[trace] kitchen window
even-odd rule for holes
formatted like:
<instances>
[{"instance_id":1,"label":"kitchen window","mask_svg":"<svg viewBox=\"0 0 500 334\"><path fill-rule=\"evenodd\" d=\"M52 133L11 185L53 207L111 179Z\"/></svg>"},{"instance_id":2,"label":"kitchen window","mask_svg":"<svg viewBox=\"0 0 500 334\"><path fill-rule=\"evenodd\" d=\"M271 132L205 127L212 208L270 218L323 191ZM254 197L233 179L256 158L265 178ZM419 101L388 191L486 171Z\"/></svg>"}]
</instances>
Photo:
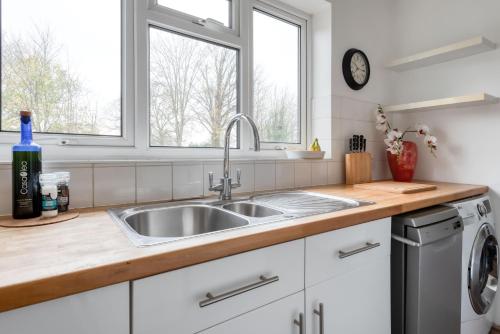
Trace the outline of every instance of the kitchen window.
<instances>
[{"instance_id":1,"label":"kitchen window","mask_svg":"<svg viewBox=\"0 0 500 334\"><path fill-rule=\"evenodd\" d=\"M0 142L10 144L18 141L18 112L22 107L34 110L35 140L43 145L81 146L70 152L76 156L108 156L115 153L121 157L134 155L186 158L219 158L226 126L231 116L240 113L251 115L258 124L264 149L306 146L307 83L306 60L308 15L273 0L111 0L105 1L89 0L77 5L73 1L53 0L0 0L2 37L2 85L0 125ZM242 124L232 134L232 146L238 156L251 156L252 136L248 127ZM64 158L66 149L54 147L54 156ZM127 147L117 151L114 146ZM86 146L100 146L95 149Z\"/></svg>"},{"instance_id":2,"label":"kitchen window","mask_svg":"<svg viewBox=\"0 0 500 334\"><path fill-rule=\"evenodd\" d=\"M37 0L1 0L1 104L0 131L7 132L19 131L19 109L26 108L34 111L33 122L34 133L50 134L41 140L49 138L65 138L68 143L72 140L87 144L100 142L113 143L125 137L125 100L123 96L127 78L124 74L122 31L122 19L127 11L125 1L115 0L108 1L90 0L80 3L75 8L75 3L62 0L41 1ZM92 24L88 24L91 17Z\"/></svg>"}]
</instances>

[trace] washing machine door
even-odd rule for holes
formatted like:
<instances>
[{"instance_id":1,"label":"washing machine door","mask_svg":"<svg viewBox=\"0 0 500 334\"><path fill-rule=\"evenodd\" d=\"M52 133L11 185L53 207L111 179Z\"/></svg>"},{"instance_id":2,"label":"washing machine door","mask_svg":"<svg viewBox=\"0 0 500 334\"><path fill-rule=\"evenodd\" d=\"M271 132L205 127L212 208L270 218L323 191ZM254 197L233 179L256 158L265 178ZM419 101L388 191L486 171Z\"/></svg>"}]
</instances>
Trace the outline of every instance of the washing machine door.
<instances>
[{"instance_id":1,"label":"washing machine door","mask_svg":"<svg viewBox=\"0 0 500 334\"><path fill-rule=\"evenodd\" d=\"M492 305L496 293L498 277L498 257L499 249L498 244L493 227L490 224L486 223L480 227L475 239L469 263L468 278L468 285L469 295L473 309L479 315L487 313Z\"/></svg>"}]
</instances>

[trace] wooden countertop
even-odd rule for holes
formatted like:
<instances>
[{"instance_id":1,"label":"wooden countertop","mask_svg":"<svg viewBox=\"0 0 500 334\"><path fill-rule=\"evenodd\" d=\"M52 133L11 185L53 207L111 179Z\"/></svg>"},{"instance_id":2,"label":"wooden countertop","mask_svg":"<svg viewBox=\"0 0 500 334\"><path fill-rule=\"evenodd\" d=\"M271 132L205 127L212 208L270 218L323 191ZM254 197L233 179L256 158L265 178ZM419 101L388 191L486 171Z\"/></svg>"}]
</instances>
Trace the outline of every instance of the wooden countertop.
<instances>
[{"instance_id":1,"label":"wooden countertop","mask_svg":"<svg viewBox=\"0 0 500 334\"><path fill-rule=\"evenodd\" d=\"M317 216L267 224L159 245L139 248L133 245L104 209L82 211L80 217L71 221L51 225L18 229L0 228L0 311L4 311L101 287L117 283L140 278L227 256L366 222L446 202L486 193L489 189L485 186L425 182L438 185L437 190L405 195L376 191L356 189L345 185L316 187L308 189L316 192L376 202L376 204Z\"/></svg>"}]
</instances>

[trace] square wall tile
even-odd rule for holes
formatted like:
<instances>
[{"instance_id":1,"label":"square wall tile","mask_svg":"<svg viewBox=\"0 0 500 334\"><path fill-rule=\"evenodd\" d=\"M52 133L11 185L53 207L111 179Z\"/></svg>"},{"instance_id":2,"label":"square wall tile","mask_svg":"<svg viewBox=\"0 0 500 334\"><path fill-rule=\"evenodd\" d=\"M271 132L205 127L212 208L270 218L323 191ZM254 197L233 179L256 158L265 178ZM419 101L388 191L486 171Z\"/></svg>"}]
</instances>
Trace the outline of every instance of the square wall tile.
<instances>
[{"instance_id":1,"label":"square wall tile","mask_svg":"<svg viewBox=\"0 0 500 334\"><path fill-rule=\"evenodd\" d=\"M200 162L200 164L173 164L173 198L177 200L178 199L183 199L194 198L203 196L203 166Z\"/></svg>"},{"instance_id":2,"label":"square wall tile","mask_svg":"<svg viewBox=\"0 0 500 334\"><path fill-rule=\"evenodd\" d=\"M274 190L276 186L276 166L275 162L255 162L255 191L263 191Z\"/></svg>"},{"instance_id":3,"label":"square wall tile","mask_svg":"<svg viewBox=\"0 0 500 334\"><path fill-rule=\"evenodd\" d=\"M363 101L347 97L344 97L342 101L341 115L340 116L341 118L355 120L364 121L368 121L375 122L375 113L377 104Z\"/></svg>"},{"instance_id":4,"label":"square wall tile","mask_svg":"<svg viewBox=\"0 0 500 334\"><path fill-rule=\"evenodd\" d=\"M231 164L231 176L236 183L236 170L241 168L241 187L233 189L232 193L246 193L254 191L254 162L237 162Z\"/></svg>"},{"instance_id":5,"label":"square wall tile","mask_svg":"<svg viewBox=\"0 0 500 334\"><path fill-rule=\"evenodd\" d=\"M295 183L294 178L295 180L294 167L294 162L276 162L276 189L289 189L293 188Z\"/></svg>"},{"instance_id":6,"label":"square wall tile","mask_svg":"<svg viewBox=\"0 0 500 334\"><path fill-rule=\"evenodd\" d=\"M70 182L69 186L70 190L70 208L84 208L93 207L93 171L91 167L66 167L69 165L49 165L44 168L44 172L51 173L49 172L66 171L70 172Z\"/></svg>"},{"instance_id":7,"label":"square wall tile","mask_svg":"<svg viewBox=\"0 0 500 334\"><path fill-rule=\"evenodd\" d=\"M204 181L203 188L203 194L204 196L208 196L219 195L219 192L215 192L209 191L209 173L212 172L214 173L213 181L214 185L220 184L220 180L223 176L223 162L207 162L203 164L203 177Z\"/></svg>"},{"instance_id":8,"label":"square wall tile","mask_svg":"<svg viewBox=\"0 0 500 334\"><path fill-rule=\"evenodd\" d=\"M315 161L311 163L311 185L316 186L322 185L326 185L328 183L328 179L327 162L325 161Z\"/></svg>"},{"instance_id":9,"label":"square wall tile","mask_svg":"<svg viewBox=\"0 0 500 334\"><path fill-rule=\"evenodd\" d=\"M136 166L137 198L137 202L167 201L172 199L172 165L160 165L158 166Z\"/></svg>"},{"instance_id":10,"label":"square wall tile","mask_svg":"<svg viewBox=\"0 0 500 334\"><path fill-rule=\"evenodd\" d=\"M305 161L303 162L295 162L294 170L295 180L295 187L304 187L311 186L311 162Z\"/></svg>"},{"instance_id":11,"label":"square wall tile","mask_svg":"<svg viewBox=\"0 0 500 334\"><path fill-rule=\"evenodd\" d=\"M106 165L106 167L94 166L94 206L103 206L121 204L135 203L135 190L136 186L135 181L135 167L125 166L116 166Z\"/></svg>"},{"instance_id":12,"label":"square wall tile","mask_svg":"<svg viewBox=\"0 0 500 334\"><path fill-rule=\"evenodd\" d=\"M9 165L9 168L5 168L0 169L0 215L10 215L12 212L12 171Z\"/></svg>"},{"instance_id":13,"label":"square wall tile","mask_svg":"<svg viewBox=\"0 0 500 334\"><path fill-rule=\"evenodd\" d=\"M332 161L327 163L328 169L327 167L328 173L328 184L344 184L345 182L345 162Z\"/></svg>"},{"instance_id":14,"label":"square wall tile","mask_svg":"<svg viewBox=\"0 0 500 334\"><path fill-rule=\"evenodd\" d=\"M345 154L347 153L348 149L349 148L346 148L345 140L341 140L336 139L332 140L332 158L334 161L338 161L340 162L345 160Z\"/></svg>"}]
</instances>

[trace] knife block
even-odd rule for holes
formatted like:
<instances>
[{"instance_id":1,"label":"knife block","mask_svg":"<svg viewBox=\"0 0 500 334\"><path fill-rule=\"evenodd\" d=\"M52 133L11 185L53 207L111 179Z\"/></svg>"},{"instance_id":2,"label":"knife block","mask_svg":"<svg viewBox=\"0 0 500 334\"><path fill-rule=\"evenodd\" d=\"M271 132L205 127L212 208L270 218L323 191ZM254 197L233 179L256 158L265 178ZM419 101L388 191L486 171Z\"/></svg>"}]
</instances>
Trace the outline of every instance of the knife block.
<instances>
[{"instance_id":1,"label":"knife block","mask_svg":"<svg viewBox=\"0 0 500 334\"><path fill-rule=\"evenodd\" d=\"M360 153L349 153L345 155L346 180L346 184L351 185L361 183L368 183L372 181L372 158L370 153L366 152Z\"/></svg>"}]
</instances>

